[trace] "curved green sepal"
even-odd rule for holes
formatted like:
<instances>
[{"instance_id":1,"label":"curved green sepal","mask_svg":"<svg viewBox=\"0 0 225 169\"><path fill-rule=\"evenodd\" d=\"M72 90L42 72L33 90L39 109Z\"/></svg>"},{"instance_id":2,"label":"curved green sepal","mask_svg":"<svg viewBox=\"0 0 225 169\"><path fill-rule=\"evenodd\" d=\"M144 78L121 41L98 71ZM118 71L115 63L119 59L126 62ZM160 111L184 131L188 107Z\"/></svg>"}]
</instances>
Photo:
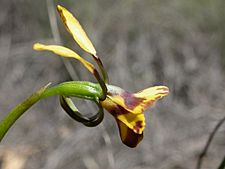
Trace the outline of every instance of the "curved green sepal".
<instances>
[{"instance_id":1,"label":"curved green sepal","mask_svg":"<svg viewBox=\"0 0 225 169\"><path fill-rule=\"evenodd\" d=\"M64 96L60 96L60 103L65 112L73 119L83 124L88 127L94 127L101 123L104 117L104 111L102 107L102 106L97 98L96 99L95 103L98 107L98 109L99 109L97 113L91 117L89 117L82 115L74 104L72 100L69 98Z\"/></svg>"}]
</instances>

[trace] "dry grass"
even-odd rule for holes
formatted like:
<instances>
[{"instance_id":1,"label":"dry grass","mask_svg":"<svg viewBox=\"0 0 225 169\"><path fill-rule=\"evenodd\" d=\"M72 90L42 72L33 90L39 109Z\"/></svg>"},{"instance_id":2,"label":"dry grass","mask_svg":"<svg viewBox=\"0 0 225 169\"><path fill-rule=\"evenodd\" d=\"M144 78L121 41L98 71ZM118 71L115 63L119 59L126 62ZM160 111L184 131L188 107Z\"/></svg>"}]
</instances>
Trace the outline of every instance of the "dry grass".
<instances>
[{"instance_id":1,"label":"dry grass","mask_svg":"<svg viewBox=\"0 0 225 169\"><path fill-rule=\"evenodd\" d=\"M104 0L93 1L79 0L75 1L69 0L61 3L74 12L84 26L95 45L109 73L110 82L131 91L136 91L157 84L163 84L169 86L171 91L170 96L160 102L152 109L150 115L147 111L147 126L143 142L135 149L129 149L120 142L117 127L112 117L106 113L103 124L95 128L87 128L68 118L59 105L57 98L50 98L37 104L17 122L0 145L0 168L7 169L9 155L13 162L18 160L18 166L25 169L33 169L37 168L48 169L74 168L95 169L107 168L116 169L190 169L195 167L198 156L206 142L208 135L219 120L224 116L225 104L225 76L222 62L225 60L223 55L225 34L224 4L223 0L180 1L176 0L167 1L159 0L124 0L120 1ZM71 79L62 61L51 54L34 52L31 47L34 42L54 43L57 38L53 37L47 10L47 3L43 1L34 1L22 0L12 1L2 0L0 9L0 114L1 118L15 105L38 88L49 82L57 83ZM216 168L224 155L225 141L225 125L219 131L213 141L203 165L203 169ZM93 80L88 73L76 62L71 62L76 72L72 75L74 79ZM67 45L80 51L69 36L59 22L59 28L62 42Z\"/></svg>"}]
</instances>

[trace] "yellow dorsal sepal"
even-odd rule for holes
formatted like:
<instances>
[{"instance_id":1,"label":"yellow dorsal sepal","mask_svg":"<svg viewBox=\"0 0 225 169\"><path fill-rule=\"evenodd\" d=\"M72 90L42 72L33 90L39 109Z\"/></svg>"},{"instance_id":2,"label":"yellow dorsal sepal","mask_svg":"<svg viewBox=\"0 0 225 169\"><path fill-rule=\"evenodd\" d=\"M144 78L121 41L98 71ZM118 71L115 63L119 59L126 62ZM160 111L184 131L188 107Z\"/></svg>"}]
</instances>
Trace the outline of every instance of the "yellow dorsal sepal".
<instances>
[{"instance_id":1,"label":"yellow dorsal sepal","mask_svg":"<svg viewBox=\"0 0 225 169\"><path fill-rule=\"evenodd\" d=\"M57 9L58 11L62 20L68 31L73 37L74 39L82 49L89 53L93 55L96 55L96 51L92 43L85 32L77 19L65 8L59 5L58 4Z\"/></svg>"}]
</instances>

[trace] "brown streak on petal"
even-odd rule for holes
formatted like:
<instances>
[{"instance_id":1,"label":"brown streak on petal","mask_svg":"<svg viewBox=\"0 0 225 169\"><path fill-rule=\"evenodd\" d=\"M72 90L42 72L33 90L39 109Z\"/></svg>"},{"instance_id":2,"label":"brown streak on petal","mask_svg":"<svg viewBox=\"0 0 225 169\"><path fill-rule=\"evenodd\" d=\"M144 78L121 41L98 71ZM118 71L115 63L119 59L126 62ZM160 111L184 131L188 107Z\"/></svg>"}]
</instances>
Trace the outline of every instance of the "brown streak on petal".
<instances>
[{"instance_id":1,"label":"brown streak on petal","mask_svg":"<svg viewBox=\"0 0 225 169\"><path fill-rule=\"evenodd\" d=\"M57 7L58 14L59 12L60 18L61 18L64 25L69 33L71 33L70 29L69 28L66 23L67 22L65 16L61 13L63 12L62 9L58 8Z\"/></svg>"},{"instance_id":2,"label":"brown streak on petal","mask_svg":"<svg viewBox=\"0 0 225 169\"><path fill-rule=\"evenodd\" d=\"M163 88L159 88L156 90L162 90L163 92L163 94L167 93L165 94L169 93L169 88L165 87L161 87ZM160 94L161 94L161 93L160 92Z\"/></svg>"},{"instance_id":3,"label":"brown streak on petal","mask_svg":"<svg viewBox=\"0 0 225 169\"><path fill-rule=\"evenodd\" d=\"M144 100L146 99L142 98L138 98L136 97L132 94L128 92L124 92L123 94L122 92L122 96L124 100L124 103L127 107L128 108L132 110Z\"/></svg>"},{"instance_id":4,"label":"brown streak on petal","mask_svg":"<svg viewBox=\"0 0 225 169\"><path fill-rule=\"evenodd\" d=\"M168 94L168 92L160 92L162 93L157 93L161 95Z\"/></svg>"},{"instance_id":5,"label":"brown streak on petal","mask_svg":"<svg viewBox=\"0 0 225 169\"><path fill-rule=\"evenodd\" d=\"M117 105L114 109L109 112L114 116L121 115L122 114L126 114L131 113L125 109L121 106Z\"/></svg>"},{"instance_id":6,"label":"brown streak on petal","mask_svg":"<svg viewBox=\"0 0 225 169\"><path fill-rule=\"evenodd\" d=\"M137 121L134 127L133 128L138 134L141 127L142 128L143 128L142 121Z\"/></svg>"},{"instance_id":7,"label":"brown streak on petal","mask_svg":"<svg viewBox=\"0 0 225 169\"><path fill-rule=\"evenodd\" d=\"M146 103L145 104L143 109L147 109L148 107L152 106L155 101L160 98L162 97L158 97L156 98L154 99L156 100L151 100Z\"/></svg>"},{"instance_id":8,"label":"brown streak on petal","mask_svg":"<svg viewBox=\"0 0 225 169\"><path fill-rule=\"evenodd\" d=\"M168 87L162 86L163 87L158 87L157 90L168 90Z\"/></svg>"}]
</instances>

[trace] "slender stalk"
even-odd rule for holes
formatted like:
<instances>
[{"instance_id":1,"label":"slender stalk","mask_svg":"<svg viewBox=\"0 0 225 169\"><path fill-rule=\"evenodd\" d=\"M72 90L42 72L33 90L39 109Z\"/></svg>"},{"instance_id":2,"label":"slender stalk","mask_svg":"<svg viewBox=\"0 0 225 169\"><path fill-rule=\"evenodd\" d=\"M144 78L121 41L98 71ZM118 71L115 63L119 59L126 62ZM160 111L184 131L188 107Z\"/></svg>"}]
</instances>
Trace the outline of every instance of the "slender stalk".
<instances>
[{"instance_id":1,"label":"slender stalk","mask_svg":"<svg viewBox=\"0 0 225 169\"><path fill-rule=\"evenodd\" d=\"M103 77L104 82L107 84L108 84L108 76L107 72L104 67L102 61L100 59L97 55L92 55L92 56L98 65L100 69L101 73Z\"/></svg>"},{"instance_id":2,"label":"slender stalk","mask_svg":"<svg viewBox=\"0 0 225 169\"><path fill-rule=\"evenodd\" d=\"M23 113L27 110L33 105L41 99L42 95L45 91L48 88L49 84L40 89L34 93L29 97L19 104L9 112L6 116L0 123L0 143L1 141L7 132L10 128Z\"/></svg>"}]
</instances>

